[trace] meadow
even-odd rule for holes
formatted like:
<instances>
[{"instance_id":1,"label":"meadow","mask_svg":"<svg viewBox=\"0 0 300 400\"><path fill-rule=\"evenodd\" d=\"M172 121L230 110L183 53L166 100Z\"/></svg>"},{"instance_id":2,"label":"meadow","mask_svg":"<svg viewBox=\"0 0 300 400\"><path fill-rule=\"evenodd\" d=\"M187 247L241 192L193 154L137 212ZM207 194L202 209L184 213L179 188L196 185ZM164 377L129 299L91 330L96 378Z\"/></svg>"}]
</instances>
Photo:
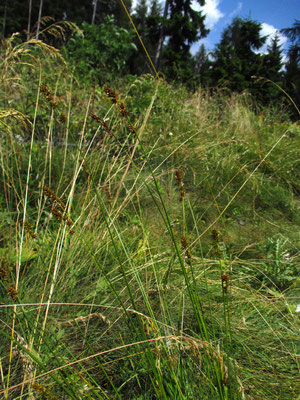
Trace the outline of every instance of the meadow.
<instances>
[{"instance_id":1,"label":"meadow","mask_svg":"<svg viewBox=\"0 0 300 400\"><path fill-rule=\"evenodd\" d=\"M173 399L254 399L299 399L299 261L299 171L300 126L290 120L285 107L261 108L247 93L235 94L221 88L211 91L201 88L192 93L179 84L171 84L150 75L117 78L102 87L79 79L54 47L32 39L24 44L14 36L2 44L0 55L0 159L1 165L0 188L0 279L0 336L0 397L4 399Z\"/></svg>"}]
</instances>

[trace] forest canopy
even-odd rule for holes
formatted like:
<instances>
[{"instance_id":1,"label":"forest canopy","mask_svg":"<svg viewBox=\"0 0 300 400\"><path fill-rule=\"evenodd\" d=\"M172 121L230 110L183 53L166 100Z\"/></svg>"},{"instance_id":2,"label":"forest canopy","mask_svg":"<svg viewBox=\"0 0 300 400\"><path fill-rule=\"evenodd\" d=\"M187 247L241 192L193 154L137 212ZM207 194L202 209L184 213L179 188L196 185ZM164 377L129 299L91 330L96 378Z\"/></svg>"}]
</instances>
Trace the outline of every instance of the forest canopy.
<instances>
[{"instance_id":1,"label":"forest canopy","mask_svg":"<svg viewBox=\"0 0 300 400\"><path fill-rule=\"evenodd\" d=\"M220 40L210 53L202 43L196 54L191 55L191 46L207 36L209 31L206 26L205 16L202 11L194 11L191 0L168 0L164 2L153 0L150 4L145 0L139 0L134 10L131 0L103 0L60 1L30 0L26 2L19 0L5 1L0 4L0 19L2 40L18 31L23 41L34 37L53 43L54 39L44 33L45 26L60 21L69 21L75 23L84 34L67 32L64 41L55 42L71 65L76 65L77 73L89 80L96 81L100 84L127 74L138 75L154 72L154 68L168 80L185 83L193 89L200 85L207 87L223 87L236 92L249 91L262 105L273 104L284 98L283 89L299 104L300 72L300 56L299 45L300 39L299 20L281 32L289 38L290 46L288 53L284 56L278 33L272 38L266 53L258 52L262 45L266 43L267 37L262 35L262 24L249 18L234 18L223 32ZM132 17L132 21L140 37L136 34L124 7ZM204 6L205 0L198 0L199 5Z\"/></svg>"}]
</instances>

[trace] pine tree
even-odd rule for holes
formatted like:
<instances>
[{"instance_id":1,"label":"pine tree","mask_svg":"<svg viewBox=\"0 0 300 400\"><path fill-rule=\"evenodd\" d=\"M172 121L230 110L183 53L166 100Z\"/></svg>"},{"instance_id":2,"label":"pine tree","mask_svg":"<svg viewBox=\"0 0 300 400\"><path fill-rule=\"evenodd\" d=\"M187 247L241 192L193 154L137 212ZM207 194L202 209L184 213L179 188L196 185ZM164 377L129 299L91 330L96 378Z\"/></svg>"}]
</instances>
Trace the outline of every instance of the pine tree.
<instances>
[{"instance_id":1,"label":"pine tree","mask_svg":"<svg viewBox=\"0 0 300 400\"><path fill-rule=\"evenodd\" d=\"M0 16L3 18L0 18L0 23L2 26L1 33L1 37L5 38L6 24L7 18L8 0L5 0L5 1L2 7L3 7L3 10L1 10L3 14L3 15Z\"/></svg>"},{"instance_id":2,"label":"pine tree","mask_svg":"<svg viewBox=\"0 0 300 400\"><path fill-rule=\"evenodd\" d=\"M130 26L130 23L123 7L119 0L97 0L97 8L94 7L93 0L44 0L42 6L42 12L41 16L48 16L53 18L57 21L66 20L74 22L79 25L84 22L91 23L95 9L95 14L93 22L96 24L103 23L107 16L113 16L117 25L126 28ZM19 32L23 35L25 40L29 38L28 28L32 30L31 34L37 31L37 24L39 17L39 11L41 8L41 0L29 0L27 1L21 0L0 1L0 30L6 37L15 32ZM130 12L132 0L124 0L126 7ZM31 5L31 15L29 18L29 7Z\"/></svg>"},{"instance_id":3,"label":"pine tree","mask_svg":"<svg viewBox=\"0 0 300 400\"><path fill-rule=\"evenodd\" d=\"M27 25L27 15L26 11L27 4L24 5L24 1L20 0L7 0L3 1L0 1L0 31L3 38L9 36L13 33L17 32L21 32L26 29ZM24 12L20 12L21 9Z\"/></svg>"},{"instance_id":4,"label":"pine tree","mask_svg":"<svg viewBox=\"0 0 300 400\"><path fill-rule=\"evenodd\" d=\"M155 52L157 49L157 44L159 40L161 22L162 20L161 13L162 15L162 8L158 0L152 0L149 12L146 22L148 33L149 31L149 43L150 47L148 50L150 55L153 60L155 56Z\"/></svg>"},{"instance_id":5,"label":"pine tree","mask_svg":"<svg viewBox=\"0 0 300 400\"><path fill-rule=\"evenodd\" d=\"M116 24L121 27L126 28L130 27L130 22L122 5L120 0L98 0L97 10L95 21L96 24L104 22L105 18L108 16L113 16ZM129 12L131 12L132 0L123 0L126 7Z\"/></svg>"},{"instance_id":6,"label":"pine tree","mask_svg":"<svg viewBox=\"0 0 300 400\"><path fill-rule=\"evenodd\" d=\"M190 49L191 45L208 34L209 30L205 29L204 21L205 17L201 11L195 11L192 7L192 0L168 0L169 10L167 18L164 22L165 34L168 39L168 41L163 51L163 69L166 75L170 79L180 79L184 81L188 81L193 77L192 64L192 57L190 53ZM197 2L202 6L205 4L204 0L198 0Z\"/></svg>"},{"instance_id":7,"label":"pine tree","mask_svg":"<svg viewBox=\"0 0 300 400\"><path fill-rule=\"evenodd\" d=\"M165 0L165 2L163 16L162 20L160 21L159 30L159 36L156 49L154 65L155 65L155 69L158 70L160 62L162 49L163 43L165 39L165 26L164 26L167 20L169 5L169 1L171 0Z\"/></svg>"},{"instance_id":8,"label":"pine tree","mask_svg":"<svg viewBox=\"0 0 300 400\"><path fill-rule=\"evenodd\" d=\"M135 13L135 20L136 26L139 32L140 32L145 30L146 20L148 12L147 0L139 0L137 3Z\"/></svg>"},{"instance_id":9,"label":"pine tree","mask_svg":"<svg viewBox=\"0 0 300 400\"><path fill-rule=\"evenodd\" d=\"M211 76L214 84L221 85L225 84L231 89L239 92L250 88L254 89L252 76L256 75L259 76L261 69L261 55L254 51L259 49L266 41L267 37L262 37L260 33L261 29L261 23L247 19L235 18L230 26L225 29L222 35L221 41L217 44L213 53L214 61L212 64L212 71Z\"/></svg>"},{"instance_id":10,"label":"pine tree","mask_svg":"<svg viewBox=\"0 0 300 400\"><path fill-rule=\"evenodd\" d=\"M280 39L278 32L271 40L271 44L267 48L267 54L261 56L262 62L262 67L260 71L260 76L272 82L266 82L261 88L259 95L261 101L266 104L278 102L282 97L282 91L275 85L282 86L283 84L283 73L282 69L283 65L282 58L282 51L281 47L279 43Z\"/></svg>"},{"instance_id":11,"label":"pine tree","mask_svg":"<svg viewBox=\"0 0 300 400\"><path fill-rule=\"evenodd\" d=\"M279 82L282 78L282 74L281 70L283 65L282 58L282 51L280 43L279 45L280 38L278 33L276 33L274 37L271 39L271 43L267 48L268 53L267 54L264 59L265 68L266 70L266 74L265 76L269 79L274 81L275 82Z\"/></svg>"},{"instance_id":12,"label":"pine tree","mask_svg":"<svg viewBox=\"0 0 300 400\"><path fill-rule=\"evenodd\" d=\"M137 30L152 61L154 64L156 50L160 32L161 14L161 7L157 0L153 0L149 8L146 0L139 0L135 9L135 13L133 15L133 20L137 29ZM130 60L130 69L132 74L141 74L154 71L137 36L135 41L138 51Z\"/></svg>"},{"instance_id":13,"label":"pine tree","mask_svg":"<svg viewBox=\"0 0 300 400\"><path fill-rule=\"evenodd\" d=\"M201 86L208 86L210 85L209 74L209 69L211 65L209 58L209 55L206 49L204 44L201 44L198 51L197 52L194 57L194 72L198 79L197 80Z\"/></svg>"},{"instance_id":14,"label":"pine tree","mask_svg":"<svg viewBox=\"0 0 300 400\"><path fill-rule=\"evenodd\" d=\"M148 51L148 41L149 33L146 24L148 11L147 2L146 0L139 0L136 5L135 12L132 17L136 28L138 32L140 37L144 44ZM147 67L146 56L142 45L138 37L135 35L135 44L138 50L138 52L131 57L129 61L130 68L131 74L141 74L145 72Z\"/></svg>"},{"instance_id":15,"label":"pine tree","mask_svg":"<svg viewBox=\"0 0 300 400\"><path fill-rule=\"evenodd\" d=\"M283 29L280 31L288 37L291 43L288 53L288 59L286 65L286 70L284 78L285 80L285 89L293 99L297 105L300 105L300 21L296 20L292 27Z\"/></svg>"}]
</instances>

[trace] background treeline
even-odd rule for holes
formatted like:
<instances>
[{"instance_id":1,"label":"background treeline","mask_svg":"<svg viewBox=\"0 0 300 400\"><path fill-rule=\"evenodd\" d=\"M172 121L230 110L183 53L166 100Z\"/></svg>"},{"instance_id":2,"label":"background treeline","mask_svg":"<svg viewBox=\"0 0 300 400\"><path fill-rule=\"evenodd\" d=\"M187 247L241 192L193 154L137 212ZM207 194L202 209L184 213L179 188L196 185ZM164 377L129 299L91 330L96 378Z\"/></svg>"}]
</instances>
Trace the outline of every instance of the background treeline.
<instances>
[{"instance_id":1,"label":"background treeline","mask_svg":"<svg viewBox=\"0 0 300 400\"><path fill-rule=\"evenodd\" d=\"M164 2L139 0L136 8L132 11L132 0L125 0L124 3L131 14L136 27L156 69L160 71L166 79L186 83L191 89L200 85L211 88L221 86L237 92L248 91L263 105L280 103L284 96L280 88L284 89L299 105L300 71L300 23L296 20L292 27L287 28L282 31L290 40L289 52L284 56L278 34L273 37L265 55L257 52L266 42L269 37L261 35L261 23L247 18L235 18L224 31L214 50L210 54L202 43L197 53L193 57L190 50L193 44L207 35L209 31L205 26L205 16L191 8L192 0L168 0ZM31 37L40 38L61 47L66 58L75 66L78 73L87 80L102 84L128 74L138 75L154 71L132 26L120 0L68 0L64 1L30 0L25 2L20 0L6 1L0 4L0 19L2 38L8 37L15 32L20 32L22 40L27 40ZM75 22L81 29L84 35L77 31L69 34L59 43L51 36L46 34L45 27L62 20ZM204 0L199 0L199 4L204 5ZM275 82L277 86L267 80Z\"/></svg>"}]
</instances>

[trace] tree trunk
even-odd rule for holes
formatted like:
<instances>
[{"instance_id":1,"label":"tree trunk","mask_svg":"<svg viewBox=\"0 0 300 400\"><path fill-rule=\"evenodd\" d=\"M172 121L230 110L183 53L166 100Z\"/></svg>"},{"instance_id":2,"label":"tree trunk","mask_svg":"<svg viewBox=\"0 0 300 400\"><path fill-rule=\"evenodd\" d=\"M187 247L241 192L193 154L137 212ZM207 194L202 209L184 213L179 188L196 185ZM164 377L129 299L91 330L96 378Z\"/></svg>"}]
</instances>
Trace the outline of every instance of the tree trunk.
<instances>
[{"instance_id":1,"label":"tree trunk","mask_svg":"<svg viewBox=\"0 0 300 400\"><path fill-rule=\"evenodd\" d=\"M93 25L95 24L95 20L97 5L98 0L93 0L93 12L91 24Z\"/></svg>"},{"instance_id":2,"label":"tree trunk","mask_svg":"<svg viewBox=\"0 0 300 400\"><path fill-rule=\"evenodd\" d=\"M28 0L29 4L28 18L27 33L27 41L29 41L30 37L31 21L32 4L32 0Z\"/></svg>"},{"instance_id":3,"label":"tree trunk","mask_svg":"<svg viewBox=\"0 0 300 400\"><path fill-rule=\"evenodd\" d=\"M38 19L37 27L36 36L36 40L38 40L39 36L40 27L40 23L42 14L43 0L40 0L39 12Z\"/></svg>"},{"instance_id":4,"label":"tree trunk","mask_svg":"<svg viewBox=\"0 0 300 400\"><path fill-rule=\"evenodd\" d=\"M164 30L163 23L160 28L160 35L156 52L155 61L154 66L155 64L155 69L158 70L160 61L162 46L165 38L164 34ZM165 0L165 4L163 17L164 21L167 17L169 4L169 0Z\"/></svg>"}]
</instances>

